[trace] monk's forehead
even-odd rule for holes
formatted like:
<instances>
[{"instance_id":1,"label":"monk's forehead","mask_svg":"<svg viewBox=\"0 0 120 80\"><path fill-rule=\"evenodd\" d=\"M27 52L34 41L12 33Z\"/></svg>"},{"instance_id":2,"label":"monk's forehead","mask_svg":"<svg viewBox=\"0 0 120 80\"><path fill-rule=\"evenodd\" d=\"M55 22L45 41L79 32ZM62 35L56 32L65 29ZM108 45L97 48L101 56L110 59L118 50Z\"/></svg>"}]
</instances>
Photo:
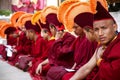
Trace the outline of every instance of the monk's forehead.
<instances>
[{"instance_id":1,"label":"monk's forehead","mask_svg":"<svg viewBox=\"0 0 120 80\"><path fill-rule=\"evenodd\" d=\"M110 19L105 19L107 20L102 20L94 21L93 26L103 26L108 25L114 22Z\"/></svg>"}]
</instances>

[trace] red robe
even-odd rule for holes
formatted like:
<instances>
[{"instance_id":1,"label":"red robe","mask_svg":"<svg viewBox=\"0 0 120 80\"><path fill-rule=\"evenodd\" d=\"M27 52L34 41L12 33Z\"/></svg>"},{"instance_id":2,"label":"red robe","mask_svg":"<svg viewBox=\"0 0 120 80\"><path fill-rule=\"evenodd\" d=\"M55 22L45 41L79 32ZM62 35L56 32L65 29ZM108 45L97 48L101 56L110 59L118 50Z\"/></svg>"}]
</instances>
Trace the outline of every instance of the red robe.
<instances>
[{"instance_id":1,"label":"red robe","mask_svg":"<svg viewBox=\"0 0 120 80\"><path fill-rule=\"evenodd\" d=\"M79 37L77 38L72 47L72 48L74 52L74 61L75 61L77 65L76 64L75 70L77 70L81 67L86 63L87 63L94 53L95 50L97 46L97 42L93 41L94 42L91 42L87 39L85 35L81 37ZM75 72L69 73L69 72L64 75L62 80L69 80L69 78L71 78L74 73Z\"/></svg>"},{"instance_id":2,"label":"red robe","mask_svg":"<svg viewBox=\"0 0 120 80\"><path fill-rule=\"evenodd\" d=\"M64 36L63 37L63 38L56 40L52 47L51 48L49 55L49 60L51 67L48 72L47 75L47 80L60 80L62 76L63 75L64 75L65 70L62 68L71 68L74 62L73 57L73 53L71 52L69 52L70 46L75 39L75 37L69 33L67 31Z\"/></svg>"},{"instance_id":3,"label":"red robe","mask_svg":"<svg viewBox=\"0 0 120 80\"><path fill-rule=\"evenodd\" d=\"M14 46L16 47L18 43L18 38L15 38L11 36L7 36L7 45ZM9 61L12 61L13 60L15 55L13 53L12 57L7 57L8 62ZM5 55L6 55L6 54L5 53Z\"/></svg>"},{"instance_id":4,"label":"red robe","mask_svg":"<svg viewBox=\"0 0 120 80\"><path fill-rule=\"evenodd\" d=\"M14 53L11 60L12 64L16 64L14 63L18 62L19 56L24 55L29 55L27 54L31 53L31 49L32 41L27 39L26 34L23 32L22 32L19 37L18 40L18 45L16 47L17 53Z\"/></svg>"},{"instance_id":5,"label":"red robe","mask_svg":"<svg viewBox=\"0 0 120 80\"><path fill-rule=\"evenodd\" d=\"M35 42L33 42L30 56L21 57L19 61L19 64L22 64L20 66L22 67L22 69L25 69L25 67L27 67L28 63L29 63L29 61L32 61L32 65L34 65L34 63L39 60L40 57L41 57L46 48L47 41L42 38L39 34L37 40ZM21 66L22 65L22 66Z\"/></svg>"},{"instance_id":6,"label":"red robe","mask_svg":"<svg viewBox=\"0 0 120 80\"><path fill-rule=\"evenodd\" d=\"M50 67L49 64L44 66L43 65L42 74L41 75L43 76L37 75L35 72L39 64L43 61L48 58L48 52L49 52L51 47L55 40L53 39L51 40L49 40L47 44L47 48L45 52L44 50L44 52L40 58L38 58L40 59L33 64L35 65L32 65L31 69L29 71L30 75L31 75L33 80L37 80L41 79L41 77L46 75L47 72Z\"/></svg>"},{"instance_id":7,"label":"red robe","mask_svg":"<svg viewBox=\"0 0 120 80\"><path fill-rule=\"evenodd\" d=\"M0 44L0 57L1 55L3 59L6 60L7 60L7 53L5 49L6 47L2 44Z\"/></svg>"},{"instance_id":8,"label":"red robe","mask_svg":"<svg viewBox=\"0 0 120 80\"><path fill-rule=\"evenodd\" d=\"M109 44L107 48L104 52L102 58L103 59L101 63L100 64L98 73L96 75L92 80L120 80L120 34L118 34L117 38L112 42Z\"/></svg>"},{"instance_id":9,"label":"red robe","mask_svg":"<svg viewBox=\"0 0 120 80\"><path fill-rule=\"evenodd\" d=\"M17 38L15 38L11 36L7 36L7 45L16 46L17 44Z\"/></svg>"}]
</instances>

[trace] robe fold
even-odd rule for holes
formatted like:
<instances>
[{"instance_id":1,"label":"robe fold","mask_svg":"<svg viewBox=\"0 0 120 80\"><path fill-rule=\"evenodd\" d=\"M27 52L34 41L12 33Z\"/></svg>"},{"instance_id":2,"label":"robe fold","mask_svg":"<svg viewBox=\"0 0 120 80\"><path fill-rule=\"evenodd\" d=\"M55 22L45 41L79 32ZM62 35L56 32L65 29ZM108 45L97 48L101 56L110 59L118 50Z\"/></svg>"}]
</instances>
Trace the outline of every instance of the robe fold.
<instances>
[{"instance_id":1,"label":"robe fold","mask_svg":"<svg viewBox=\"0 0 120 80\"><path fill-rule=\"evenodd\" d=\"M38 37L36 41L32 43L31 50L30 51L32 52L28 53L31 55L27 56L23 56L22 59L19 60L19 64L21 64L25 66L24 68L27 67L28 63L31 61L32 61L32 65L34 65L35 62L38 61L38 60L42 54L45 50L46 49L46 45L47 41L45 41L39 34ZM26 61L21 60L24 58L25 58L27 59L23 59ZM21 67L21 65L18 66Z\"/></svg>"},{"instance_id":2,"label":"robe fold","mask_svg":"<svg viewBox=\"0 0 120 80\"><path fill-rule=\"evenodd\" d=\"M74 53L74 60L76 64L75 70L77 70L85 64L87 63L94 53L95 50L97 46L97 42L96 41L92 41L92 42L87 39L85 35L81 36L83 37L78 37L74 42L72 46L72 49ZM69 72L67 73L63 76L62 80L69 80L72 76Z\"/></svg>"},{"instance_id":3,"label":"robe fold","mask_svg":"<svg viewBox=\"0 0 120 80\"><path fill-rule=\"evenodd\" d=\"M41 77L46 75L47 71L49 70L50 66L49 64L43 66L42 73L41 75L43 76L37 75L35 72L39 64L43 61L48 58L48 52L49 52L51 47L55 40L56 39L51 39L53 40L49 40L47 44L47 48L42 55L38 60L38 61L35 62L34 65L33 64L29 71L30 75L32 76L33 80L37 80L41 79Z\"/></svg>"},{"instance_id":4,"label":"robe fold","mask_svg":"<svg viewBox=\"0 0 120 80\"><path fill-rule=\"evenodd\" d=\"M70 51L70 47L73 42L75 39L75 37L69 33L67 31L64 36L63 37L63 38L56 40L52 46L50 52L49 53L49 57L48 55L49 62L51 66L51 67L48 71L47 76L47 80L61 80L62 77L65 73L66 72L65 69L62 68L71 68L74 63L73 55L75 55L71 52Z\"/></svg>"}]
</instances>

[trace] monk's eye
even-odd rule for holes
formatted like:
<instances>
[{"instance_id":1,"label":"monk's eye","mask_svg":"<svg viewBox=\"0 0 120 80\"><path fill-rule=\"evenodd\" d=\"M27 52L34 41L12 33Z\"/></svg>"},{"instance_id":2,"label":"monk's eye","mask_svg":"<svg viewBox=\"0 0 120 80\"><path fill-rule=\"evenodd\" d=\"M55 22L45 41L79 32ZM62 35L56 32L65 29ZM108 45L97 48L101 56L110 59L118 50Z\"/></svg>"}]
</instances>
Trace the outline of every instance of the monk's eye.
<instances>
[{"instance_id":1,"label":"monk's eye","mask_svg":"<svg viewBox=\"0 0 120 80\"><path fill-rule=\"evenodd\" d=\"M100 27L103 29L107 29L107 27L105 26Z\"/></svg>"},{"instance_id":2,"label":"monk's eye","mask_svg":"<svg viewBox=\"0 0 120 80\"><path fill-rule=\"evenodd\" d=\"M98 28L94 28L94 31L98 31L99 29Z\"/></svg>"}]
</instances>

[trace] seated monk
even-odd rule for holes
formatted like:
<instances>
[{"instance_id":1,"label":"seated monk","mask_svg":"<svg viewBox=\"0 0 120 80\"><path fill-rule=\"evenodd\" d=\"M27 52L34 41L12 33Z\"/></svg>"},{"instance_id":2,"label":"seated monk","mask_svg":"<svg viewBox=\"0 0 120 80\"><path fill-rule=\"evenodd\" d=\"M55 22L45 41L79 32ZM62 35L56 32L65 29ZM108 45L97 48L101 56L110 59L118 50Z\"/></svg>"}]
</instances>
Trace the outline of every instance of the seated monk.
<instances>
[{"instance_id":1,"label":"seated monk","mask_svg":"<svg viewBox=\"0 0 120 80\"><path fill-rule=\"evenodd\" d=\"M96 39L100 42L100 46L96 49L96 51L93 56L89 61L89 62L84 65L84 66L80 68L70 80L82 80L86 78L86 80L89 80L88 76L91 75L92 75L92 78L90 80L118 80L120 79L119 73L120 75L120 53L119 55L120 49L119 51L120 45L120 35L117 31L117 26L116 22L112 16L110 14L103 6L103 5L100 4L100 2L96 2L97 6L96 8L97 12L94 16L94 21L93 25L95 36L96 34ZM97 73L93 75L92 73L94 69L94 67L95 69L97 65L98 67L98 71Z\"/></svg>"}]
</instances>

